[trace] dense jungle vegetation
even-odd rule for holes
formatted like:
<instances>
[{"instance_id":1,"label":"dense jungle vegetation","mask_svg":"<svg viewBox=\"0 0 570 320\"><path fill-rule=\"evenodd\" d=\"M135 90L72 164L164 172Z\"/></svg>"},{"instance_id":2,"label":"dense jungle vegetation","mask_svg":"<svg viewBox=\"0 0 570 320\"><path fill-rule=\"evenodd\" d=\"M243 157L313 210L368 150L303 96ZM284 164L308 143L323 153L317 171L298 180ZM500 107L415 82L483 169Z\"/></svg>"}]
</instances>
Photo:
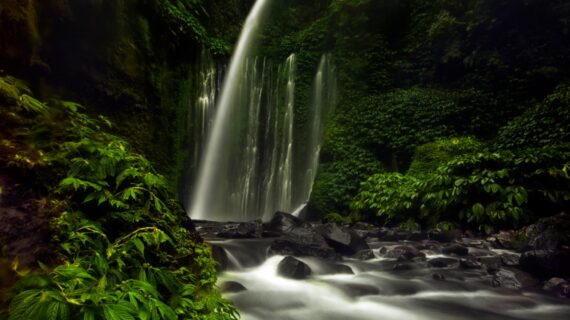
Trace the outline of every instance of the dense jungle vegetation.
<instances>
[{"instance_id":1,"label":"dense jungle vegetation","mask_svg":"<svg viewBox=\"0 0 570 320\"><path fill-rule=\"evenodd\" d=\"M10 319L237 319L237 311L217 292L215 262L181 207L178 195L192 142L188 110L195 96L197 60L203 49L226 62L253 0L147 0L125 1L3 0L0 4L0 247L0 317ZM489 233L502 228L516 228L569 209L570 193L570 4L564 0L274 0L262 36L260 53L279 61L294 52L298 54L297 115L301 119L307 111L312 78L322 52L332 53L339 80L339 103L328 121L310 208L321 219L343 223L363 221L409 227L465 228Z\"/></svg>"}]
</instances>

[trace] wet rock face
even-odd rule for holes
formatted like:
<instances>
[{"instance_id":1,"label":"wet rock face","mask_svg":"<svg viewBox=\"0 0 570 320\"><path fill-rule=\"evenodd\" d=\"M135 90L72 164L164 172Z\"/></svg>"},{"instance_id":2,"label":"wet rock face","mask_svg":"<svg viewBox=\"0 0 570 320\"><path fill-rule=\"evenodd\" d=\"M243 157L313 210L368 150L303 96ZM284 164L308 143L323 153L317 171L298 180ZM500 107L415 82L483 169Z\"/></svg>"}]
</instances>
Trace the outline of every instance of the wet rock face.
<instances>
[{"instance_id":1,"label":"wet rock face","mask_svg":"<svg viewBox=\"0 0 570 320\"><path fill-rule=\"evenodd\" d=\"M570 298L570 282L566 281L565 279L553 277L544 284L543 289L547 291L550 291L561 297L568 298Z\"/></svg>"},{"instance_id":2,"label":"wet rock face","mask_svg":"<svg viewBox=\"0 0 570 320\"><path fill-rule=\"evenodd\" d=\"M518 289L522 288L522 285L517 278L514 272L507 270L501 269L493 276L492 281L492 285L495 287L499 287L513 289Z\"/></svg>"},{"instance_id":3,"label":"wet rock face","mask_svg":"<svg viewBox=\"0 0 570 320\"><path fill-rule=\"evenodd\" d=\"M244 291L248 289L240 283L235 281L226 281L228 282L223 282L219 287L220 291L223 293L234 293Z\"/></svg>"},{"instance_id":4,"label":"wet rock face","mask_svg":"<svg viewBox=\"0 0 570 320\"><path fill-rule=\"evenodd\" d=\"M385 252L383 257L395 259L398 261L410 261L416 258L425 258L425 254L414 247L410 245L400 245L388 250L381 250L381 252Z\"/></svg>"},{"instance_id":5,"label":"wet rock face","mask_svg":"<svg viewBox=\"0 0 570 320\"><path fill-rule=\"evenodd\" d=\"M296 228L290 233L281 238L274 240L271 244L268 250L269 255L279 254L284 255L307 256L312 256L327 259L339 259L340 257L336 251L330 246L321 235L312 229L308 228Z\"/></svg>"},{"instance_id":6,"label":"wet rock face","mask_svg":"<svg viewBox=\"0 0 570 320\"><path fill-rule=\"evenodd\" d=\"M231 224L226 224L221 231L217 233L217 236L223 238L231 238L235 239L248 238L260 238L263 232L260 220L255 222L247 222Z\"/></svg>"},{"instance_id":7,"label":"wet rock face","mask_svg":"<svg viewBox=\"0 0 570 320\"><path fill-rule=\"evenodd\" d=\"M456 259L450 258L436 258L428 261L428 265L433 268L437 268L454 269L458 268L460 261Z\"/></svg>"},{"instance_id":8,"label":"wet rock face","mask_svg":"<svg viewBox=\"0 0 570 320\"><path fill-rule=\"evenodd\" d=\"M540 279L547 279L553 277L570 277L570 251L566 250L534 250L523 253L520 259L520 263L521 269Z\"/></svg>"},{"instance_id":9,"label":"wet rock face","mask_svg":"<svg viewBox=\"0 0 570 320\"><path fill-rule=\"evenodd\" d=\"M297 259L290 256L286 256L279 264L277 270L279 275L287 278L300 280L301 279L305 279L311 275L311 270L309 266L303 262Z\"/></svg>"},{"instance_id":10,"label":"wet rock face","mask_svg":"<svg viewBox=\"0 0 570 320\"><path fill-rule=\"evenodd\" d=\"M360 260L370 260L375 258L375 256L372 250L370 249L365 249L363 250L362 250L353 255L352 258L354 258Z\"/></svg>"},{"instance_id":11,"label":"wet rock face","mask_svg":"<svg viewBox=\"0 0 570 320\"><path fill-rule=\"evenodd\" d=\"M442 249L443 254L462 256L466 256L469 252L468 248L458 244L450 244Z\"/></svg>"},{"instance_id":12,"label":"wet rock face","mask_svg":"<svg viewBox=\"0 0 570 320\"><path fill-rule=\"evenodd\" d=\"M264 225L264 229L268 231L279 232L283 233L292 231L295 228L299 227L303 224L302 220L288 213L282 212L276 212L272 219Z\"/></svg>"},{"instance_id":13,"label":"wet rock face","mask_svg":"<svg viewBox=\"0 0 570 320\"><path fill-rule=\"evenodd\" d=\"M369 247L365 240L361 237L353 230L343 227L341 227L333 223L329 223L324 225L317 227L317 232L322 235L326 242L338 252L344 255L352 255L364 250L369 249Z\"/></svg>"}]
</instances>

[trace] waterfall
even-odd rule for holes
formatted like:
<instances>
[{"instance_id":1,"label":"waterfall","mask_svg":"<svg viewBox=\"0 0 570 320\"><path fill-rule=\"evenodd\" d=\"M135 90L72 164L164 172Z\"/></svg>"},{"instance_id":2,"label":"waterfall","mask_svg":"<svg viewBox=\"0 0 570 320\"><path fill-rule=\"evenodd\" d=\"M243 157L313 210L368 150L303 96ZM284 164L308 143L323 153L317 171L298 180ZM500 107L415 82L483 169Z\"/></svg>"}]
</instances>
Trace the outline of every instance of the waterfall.
<instances>
[{"instance_id":1,"label":"waterfall","mask_svg":"<svg viewBox=\"0 0 570 320\"><path fill-rule=\"evenodd\" d=\"M203 49L198 64L197 95L195 102L193 104L193 109L190 115L193 118L189 120L193 125L193 140L195 144L193 152L193 163L198 163L200 156L204 150L204 142L206 141L207 133L210 127L212 120L212 115L215 105L215 100L219 86L220 72L207 50Z\"/></svg>"},{"instance_id":2,"label":"waterfall","mask_svg":"<svg viewBox=\"0 0 570 320\"><path fill-rule=\"evenodd\" d=\"M318 69L313 82L312 104L309 114L309 122L310 124L307 144L307 148L305 154L306 158L303 162L305 166L301 172L305 172L301 182L299 186L300 203L306 203L309 199L317 172L322 138L324 131L324 122L328 115L332 112L336 102L337 85L336 82L335 69L331 61L330 54L324 54L321 58Z\"/></svg>"},{"instance_id":3,"label":"waterfall","mask_svg":"<svg viewBox=\"0 0 570 320\"><path fill-rule=\"evenodd\" d=\"M328 55L323 56L315 77L313 98L306 116L301 116L304 126L296 125L295 113L296 55L292 53L282 64L276 64L265 58L251 55L253 41L267 0L258 0L247 19L224 81L220 97L216 102L213 120L209 126L211 111L196 114L199 130L208 129L207 135L201 130L194 138L207 136L205 148L198 148L201 158L192 195L188 203L189 213L193 219L224 221L246 221L258 219L269 220L276 211L292 212L296 208L308 201L318 162L324 115L333 101L334 72ZM197 109L211 110L211 104L216 96L215 75L215 70L199 74L203 84L198 95ZM294 131L299 127L304 127L301 133ZM210 70L207 64L203 70Z\"/></svg>"},{"instance_id":4,"label":"waterfall","mask_svg":"<svg viewBox=\"0 0 570 320\"><path fill-rule=\"evenodd\" d=\"M268 0L258 0L247 18L239 39L237 46L224 82L220 100L216 108L214 119L207 141L206 147L199 166L196 183L194 187L194 194L189 205L191 216L196 219L226 220L226 215L222 212L213 212L208 206L214 201L218 201L216 196L220 192L215 185L225 178L219 174L231 155L227 153L227 149L231 144L232 137L226 128L235 122L236 108L232 108L235 99L239 97L238 87L240 86L239 78L245 69L245 62L253 46L253 41L263 15Z\"/></svg>"}]
</instances>

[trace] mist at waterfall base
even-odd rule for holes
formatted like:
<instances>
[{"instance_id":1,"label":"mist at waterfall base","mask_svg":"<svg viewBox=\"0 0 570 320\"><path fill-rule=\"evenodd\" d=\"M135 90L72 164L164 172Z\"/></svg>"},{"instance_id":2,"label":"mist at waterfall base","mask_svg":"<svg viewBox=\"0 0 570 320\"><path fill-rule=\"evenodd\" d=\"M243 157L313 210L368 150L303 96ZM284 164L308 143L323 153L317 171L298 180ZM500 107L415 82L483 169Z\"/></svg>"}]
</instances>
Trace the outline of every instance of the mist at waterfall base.
<instances>
[{"instance_id":1,"label":"mist at waterfall base","mask_svg":"<svg viewBox=\"0 0 570 320\"><path fill-rule=\"evenodd\" d=\"M224 287L224 282L239 282L246 290L224 294L239 308L242 320L297 320L301 319L320 320L477 320L555 320L570 319L570 307L564 299L556 298L537 291L496 288L490 285L492 276L485 269L439 268L416 268L397 270L398 260L383 257L379 252L381 247L391 248L402 244L395 242L368 242L375 255L374 259L363 261L346 257L339 261L324 260L314 257L296 257L309 266L313 273L305 280L294 280L279 275L278 266L285 256L280 255L266 256L267 246L271 243L267 239L213 240L216 246L223 247L231 261L230 269L219 276L219 286ZM440 258L454 259L458 257L432 253L427 255L427 261ZM338 265L348 266L355 273L338 273ZM485 258L497 257L501 254L517 254L503 250ZM440 274L442 279L433 278L434 273Z\"/></svg>"},{"instance_id":2,"label":"mist at waterfall base","mask_svg":"<svg viewBox=\"0 0 570 320\"><path fill-rule=\"evenodd\" d=\"M297 111L295 106L296 55L292 54L282 63L276 64L263 57L253 55L257 30L263 17L266 1L257 1L246 22L222 86L221 93L217 95L219 72L206 55L202 55L199 95L194 107L194 139L199 140L194 149L194 161L201 159L195 174L197 178L193 186L193 195L188 198L187 206L192 219L218 221L249 221L258 219L269 220L276 211L293 212L308 201L316 174L324 119L335 104L336 85L333 66L329 55L323 55L316 71L313 86L312 99L303 117L296 118Z\"/></svg>"}]
</instances>

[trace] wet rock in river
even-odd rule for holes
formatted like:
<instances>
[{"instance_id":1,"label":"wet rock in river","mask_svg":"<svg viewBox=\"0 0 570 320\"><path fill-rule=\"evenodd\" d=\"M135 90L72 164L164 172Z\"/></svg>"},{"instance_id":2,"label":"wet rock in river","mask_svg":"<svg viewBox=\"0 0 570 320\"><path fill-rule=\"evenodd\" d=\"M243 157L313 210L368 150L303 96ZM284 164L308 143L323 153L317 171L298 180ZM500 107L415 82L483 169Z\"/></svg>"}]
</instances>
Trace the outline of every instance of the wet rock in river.
<instances>
[{"instance_id":1,"label":"wet rock in river","mask_svg":"<svg viewBox=\"0 0 570 320\"><path fill-rule=\"evenodd\" d=\"M451 244L442 248L442 252L449 255L453 254L459 256L466 256L469 252L468 248L459 244Z\"/></svg>"},{"instance_id":2,"label":"wet rock in river","mask_svg":"<svg viewBox=\"0 0 570 320\"><path fill-rule=\"evenodd\" d=\"M353 255L352 258L362 260L370 260L375 258L375 256L372 249L364 249L366 250L362 250Z\"/></svg>"},{"instance_id":3,"label":"wet rock in river","mask_svg":"<svg viewBox=\"0 0 570 320\"><path fill-rule=\"evenodd\" d=\"M308 278L311 274L311 270L309 266L303 262L291 256L287 256L279 263L277 268L278 274L284 277L292 279L296 279L298 280Z\"/></svg>"},{"instance_id":4,"label":"wet rock in river","mask_svg":"<svg viewBox=\"0 0 570 320\"><path fill-rule=\"evenodd\" d=\"M508 270L502 269L495 273L492 279L492 285L495 287L499 287L513 289L518 289L522 288L522 285L516 277L515 273Z\"/></svg>"},{"instance_id":5,"label":"wet rock in river","mask_svg":"<svg viewBox=\"0 0 570 320\"><path fill-rule=\"evenodd\" d=\"M428 265L433 268L438 268L453 269L458 268L459 264L459 260L450 258L436 258L428 261Z\"/></svg>"},{"instance_id":6,"label":"wet rock in river","mask_svg":"<svg viewBox=\"0 0 570 320\"><path fill-rule=\"evenodd\" d=\"M225 282L224 282L219 286L220 292L225 293L234 293L244 291L248 289L240 283L235 281L227 281Z\"/></svg>"},{"instance_id":7,"label":"wet rock in river","mask_svg":"<svg viewBox=\"0 0 570 320\"><path fill-rule=\"evenodd\" d=\"M365 240L354 231L348 228L341 227L333 223L329 223L324 225L323 225L316 228L317 232L322 235L328 244L338 252L344 255L353 255L362 250L369 249L369 247Z\"/></svg>"},{"instance_id":8,"label":"wet rock in river","mask_svg":"<svg viewBox=\"0 0 570 320\"><path fill-rule=\"evenodd\" d=\"M395 259L399 261L410 261L415 258L425 258L425 254L420 251L416 248L412 246L408 245L402 245L394 247L390 250L386 249L384 256L387 258L391 258ZM382 253L382 248L381 251Z\"/></svg>"}]
</instances>

